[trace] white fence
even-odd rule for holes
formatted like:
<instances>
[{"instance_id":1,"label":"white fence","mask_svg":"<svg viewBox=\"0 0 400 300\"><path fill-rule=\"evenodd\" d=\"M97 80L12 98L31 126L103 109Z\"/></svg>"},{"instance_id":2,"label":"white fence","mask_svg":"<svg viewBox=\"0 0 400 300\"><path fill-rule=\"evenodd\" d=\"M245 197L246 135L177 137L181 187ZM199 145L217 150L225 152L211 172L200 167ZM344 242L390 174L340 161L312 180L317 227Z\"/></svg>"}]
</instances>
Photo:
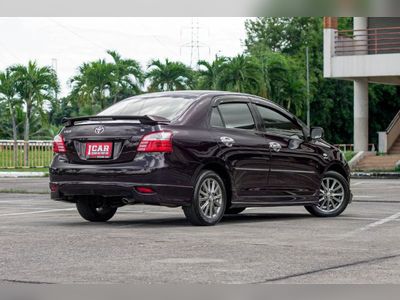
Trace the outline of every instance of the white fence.
<instances>
[{"instance_id":1,"label":"white fence","mask_svg":"<svg viewBox=\"0 0 400 300\"><path fill-rule=\"evenodd\" d=\"M33 140L26 142L22 140L18 140L15 145L13 140L0 140L0 168L35 168L48 167L50 164L53 157L53 145L52 141L46 140ZM25 154L27 150L28 155Z\"/></svg>"}]
</instances>

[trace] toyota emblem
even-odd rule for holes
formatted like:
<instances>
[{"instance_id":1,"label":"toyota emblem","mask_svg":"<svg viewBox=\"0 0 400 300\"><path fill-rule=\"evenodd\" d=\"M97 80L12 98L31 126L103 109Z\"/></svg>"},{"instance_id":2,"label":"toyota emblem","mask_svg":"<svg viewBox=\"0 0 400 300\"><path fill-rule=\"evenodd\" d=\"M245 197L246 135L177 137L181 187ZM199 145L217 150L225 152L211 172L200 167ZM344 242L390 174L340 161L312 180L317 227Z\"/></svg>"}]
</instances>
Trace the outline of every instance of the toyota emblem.
<instances>
[{"instance_id":1,"label":"toyota emblem","mask_svg":"<svg viewBox=\"0 0 400 300\"><path fill-rule=\"evenodd\" d=\"M104 132L104 126L97 126L94 130L96 134L100 134Z\"/></svg>"}]
</instances>

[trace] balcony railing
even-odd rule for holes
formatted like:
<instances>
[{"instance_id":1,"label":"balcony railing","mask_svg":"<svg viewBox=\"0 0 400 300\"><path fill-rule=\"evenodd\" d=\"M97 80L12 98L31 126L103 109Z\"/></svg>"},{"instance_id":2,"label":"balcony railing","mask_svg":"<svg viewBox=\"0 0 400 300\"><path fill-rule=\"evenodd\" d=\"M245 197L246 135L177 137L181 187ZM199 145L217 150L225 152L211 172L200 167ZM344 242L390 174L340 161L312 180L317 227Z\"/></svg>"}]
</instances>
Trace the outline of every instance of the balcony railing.
<instances>
[{"instance_id":1,"label":"balcony railing","mask_svg":"<svg viewBox=\"0 0 400 300\"><path fill-rule=\"evenodd\" d=\"M373 28L362 30L342 30L336 32L335 41L335 53L337 56L350 55L364 55L379 54L400 53L400 27L385 27L383 28Z\"/></svg>"}]
</instances>

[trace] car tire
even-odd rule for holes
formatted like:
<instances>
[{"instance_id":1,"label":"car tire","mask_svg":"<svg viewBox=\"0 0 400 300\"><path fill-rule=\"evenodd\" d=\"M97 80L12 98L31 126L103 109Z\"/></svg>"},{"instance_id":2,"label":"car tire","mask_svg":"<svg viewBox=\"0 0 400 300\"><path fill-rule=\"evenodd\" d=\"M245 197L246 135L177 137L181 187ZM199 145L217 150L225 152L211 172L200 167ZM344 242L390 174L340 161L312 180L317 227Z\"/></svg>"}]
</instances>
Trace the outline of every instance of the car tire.
<instances>
[{"instance_id":1,"label":"car tire","mask_svg":"<svg viewBox=\"0 0 400 300\"><path fill-rule=\"evenodd\" d=\"M305 206L307 211L314 216L319 217L335 217L340 215L346 208L350 201L351 197L349 182L340 174L334 171L328 171L324 176L321 182L321 184L318 204L309 206Z\"/></svg>"},{"instance_id":2,"label":"car tire","mask_svg":"<svg viewBox=\"0 0 400 300\"><path fill-rule=\"evenodd\" d=\"M227 208L225 211L225 215L233 215L238 214L242 212L247 208L245 207L234 207L232 208Z\"/></svg>"},{"instance_id":3,"label":"car tire","mask_svg":"<svg viewBox=\"0 0 400 300\"><path fill-rule=\"evenodd\" d=\"M218 174L209 170L201 172L196 181L192 201L190 206L185 206L182 208L187 219L192 225L201 226L209 226L217 224L223 216L225 211L227 199L225 186L223 181Z\"/></svg>"},{"instance_id":4,"label":"car tire","mask_svg":"<svg viewBox=\"0 0 400 300\"><path fill-rule=\"evenodd\" d=\"M79 213L81 217L88 221L93 222L105 222L112 218L117 211L117 207L113 207L108 205L105 201L100 201L83 199L77 201L76 206Z\"/></svg>"}]
</instances>

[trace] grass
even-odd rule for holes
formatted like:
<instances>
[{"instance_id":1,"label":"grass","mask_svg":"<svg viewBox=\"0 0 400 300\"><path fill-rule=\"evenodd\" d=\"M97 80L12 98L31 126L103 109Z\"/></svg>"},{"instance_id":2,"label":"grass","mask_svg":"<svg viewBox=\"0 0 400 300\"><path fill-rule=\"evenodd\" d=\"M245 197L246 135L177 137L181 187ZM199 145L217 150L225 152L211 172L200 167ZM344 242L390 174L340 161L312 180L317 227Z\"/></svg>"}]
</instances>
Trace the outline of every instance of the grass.
<instances>
[{"instance_id":1,"label":"grass","mask_svg":"<svg viewBox=\"0 0 400 300\"><path fill-rule=\"evenodd\" d=\"M46 173L50 170L47 168L0 168L0 172L46 172Z\"/></svg>"},{"instance_id":2,"label":"grass","mask_svg":"<svg viewBox=\"0 0 400 300\"><path fill-rule=\"evenodd\" d=\"M32 148L29 152L29 168L42 167L39 169L44 169L44 167L49 166L53 157L53 153L51 149L42 149ZM22 149L18 149L17 156L18 157L17 161L17 165L14 165L13 153L13 149L5 149L0 147L0 169L16 168L20 168L20 170L25 169L24 162L24 152ZM27 169L31 172L32 170Z\"/></svg>"},{"instance_id":3,"label":"grass","mask_svg":"<svg viewBox=\"0 0 400 300\"><path fill-rule=\"evenodd\" d=\"M35 192L19 189L0 189L0 193L7 193L24 194L48 194L51 192L39 191L35 191Z\"/></svg>"},{"instance_id":4,"label":"grass","mask_svg":"<svg viewBox=\"0 0 400 300\"><path fill-rule=\"evenodd\" d=\"M366 169L368 170L356 169L352 170L352 172L357 172L374 173L378 173L385 172L383 173L390 172L400 172L400 168L397 168L393 169Z\"/></svg>"},{"instance_id":5,"label":"grass","mask_svg":"<svg viewBox=\"0 0 400 300\"><path fill-rule=\"evenodd\" d=\"M344 156L346 160L346 161L350 161L355 155L356 153L352 151L345 151L347 152L343 152Z\"/></svg>"}]
</instances>

